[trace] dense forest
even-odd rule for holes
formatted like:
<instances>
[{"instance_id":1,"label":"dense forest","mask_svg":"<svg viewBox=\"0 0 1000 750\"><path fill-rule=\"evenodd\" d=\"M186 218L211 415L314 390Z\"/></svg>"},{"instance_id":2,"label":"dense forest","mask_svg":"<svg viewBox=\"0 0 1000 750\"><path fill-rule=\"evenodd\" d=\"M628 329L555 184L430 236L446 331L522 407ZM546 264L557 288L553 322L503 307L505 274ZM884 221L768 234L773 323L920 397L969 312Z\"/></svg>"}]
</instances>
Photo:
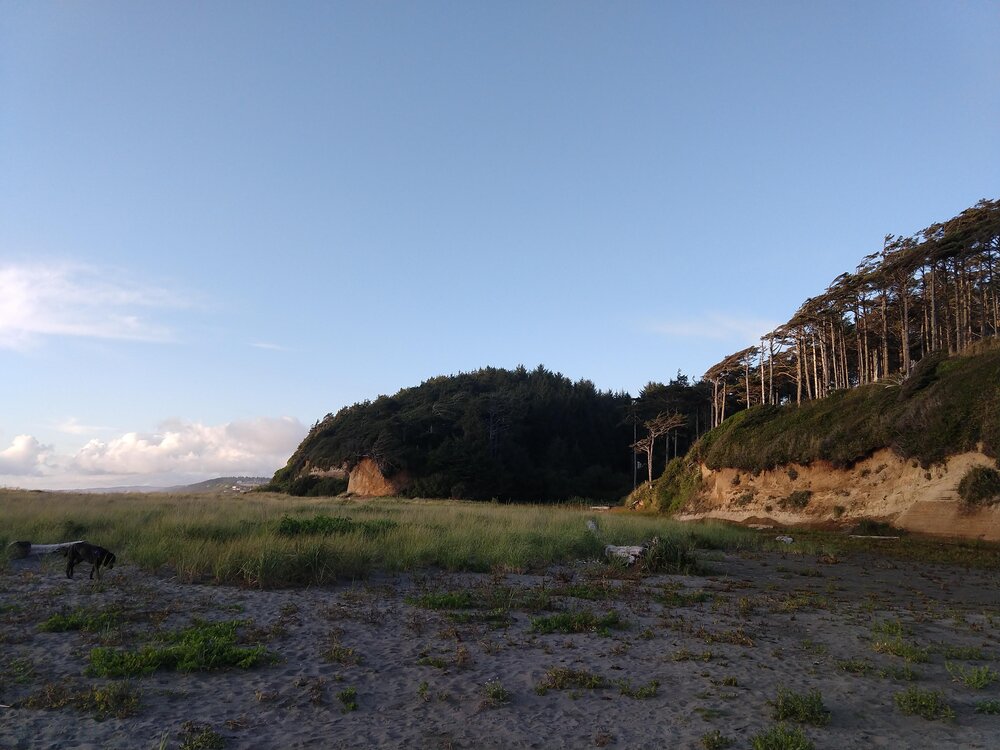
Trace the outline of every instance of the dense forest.
<instances>
[{"instance_id":1,"label":"dense forest","mask_svg":"<svg viewBox=\"0 0 1000 750\"><path fill-rule=\"evenodd\" d=\"M928 352L958 353L974 342L998 336L1000 321L1000 200L983 200L952 219L932 225L909 237L886 236L882 249L865 257L855 271L843 273L820 295L807 299L789 321L763 336L760 344L731 354L708 370L704 379L711 384L712 426L720 424L729 414L752 405L794 403L823 398L833 392L893 378L901 381Z\"/></svg>"},{"instance_id":2,"label":"dense forest","mask_svg":"<svg viewBox=\"0 0 1000 750\"><path fill-rule=\"evenodd\" d=\"M598 391L589 380L574 381L540 367L533 370L485 368L474 372L432 378L418 386L347 407L315 424L286 467L278 471L270 487L287 491L310 491L308 469L352 468L363 458L372 458L387 477L405 471L412 480L405 492L411 496L540 501L560 501L575 497L616 500L632 489L635 468L630 447L637 424L651 407L653 395L645 402L633 401L629 395ZM672 387L649 384L661 404L682 400L678 394L689 387L686 383Z\"/></svg>"}]
</instances>

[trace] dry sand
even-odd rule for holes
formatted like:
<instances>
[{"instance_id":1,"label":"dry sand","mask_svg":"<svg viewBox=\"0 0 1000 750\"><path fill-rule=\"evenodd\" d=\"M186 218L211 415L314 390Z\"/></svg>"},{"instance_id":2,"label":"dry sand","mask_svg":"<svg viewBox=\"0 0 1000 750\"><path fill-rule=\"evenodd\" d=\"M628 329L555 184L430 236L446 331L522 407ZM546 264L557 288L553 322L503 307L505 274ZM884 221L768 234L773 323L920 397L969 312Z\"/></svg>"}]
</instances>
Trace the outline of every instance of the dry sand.
<instances>
[{"instance_id":1,"label":"dry sand","mask_svg":"<svg viewBox=\"0 0 1000 750\"><path fill-rule=\"evenodd\" d=\"M749 748L752 735L775 724L772 704L780 685L798 692L817 689L833 716L826 727L802 727L818 748L1000 748L1000 716L975 712L977 701L1000 699L1000 683L977 691L951 679L945 659L967 666L1000 666L1000 616L997 574L861 557L839 561L769 553L744 557L715 555L708 576L661 576L610 582L622 589L607 602L557 597L558 607L618 611L629 627L611 632L543 635L532 632L531 618L553 613L515 611L507 628L455 622L444 612L425 609L405 601L424 592L503 586L554 589L601 574L601 566L587 564L550 571L547 576L431 573L388 577L327 588L266 591L184 583L121 564L98 585L87 580L85 565L70 582L56 559L13 561L0 577L0 749L181 747L185 720L210 726L224 738L226 748L374 747L401 748L700 748L703 735L718 728L738 748ZM160 672L130 681L142 698L137 715L100 721L74 709L34 710L22 704L52 682L80 688L109 682L85 675L90 649L103 643L125 648L145 643L155 629L177 630L196 619L250 619L278 662L249 670L189 673ZM45 633L37 625L54 613L117 605L136 616L121 631ZM957 714L952 722L903 715L892 696L910 686L941 690ZM932 647L929 663L914 663L872 650L873 623L892 621L907 629L906 642ZM581 669L604 677L612 686L599 689L555 689L539 695L535 688L552 667ZM663 602L664 592L677 589L711 593L711 599L685 607ZM339 664L323 658L332 637L361 656L358 664ZM656 680L660 686L652 698L628 697L614 684L623 679L636 689ZM946 659L945 647L980 647L989 660ZM497 679L510 694L509 702L490 707L483 686ZM915 683L878 675L879 670L910 666L920 677ZM859 676L837 667L840 660L867 660L873 671ZM337 693L354 687L358 710L345 712Z\"/></svg>"}]
</instances>

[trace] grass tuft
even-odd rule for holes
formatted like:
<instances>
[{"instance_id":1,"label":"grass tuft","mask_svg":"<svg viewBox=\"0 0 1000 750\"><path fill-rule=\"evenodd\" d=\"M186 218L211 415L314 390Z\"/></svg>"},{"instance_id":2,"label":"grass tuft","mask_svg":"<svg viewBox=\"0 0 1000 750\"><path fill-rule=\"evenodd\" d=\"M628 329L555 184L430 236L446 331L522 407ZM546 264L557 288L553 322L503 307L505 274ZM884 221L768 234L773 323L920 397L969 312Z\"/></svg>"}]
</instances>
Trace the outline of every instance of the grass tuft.
<instances>
[{"instance_id":1,"label":"grass tuft","mask_svg":"<svg viewBox=\"0 0 1000 750\"><path fill-rule=\"evenodd\" d=\"M955 712L946 701L943 692L939 690L921 689L912 687L894 695L894 701L902 712L907 715L917 715L928 720L935 720L942 719L949 720L955 718Z\"/></svg>"},{"instance_id":2,"label":"grass tuft","mask_svg":"<svg viewBox=\"0 0 1000 750\"><path fill-rule=\"evenodd\" d=\"M481 703L481 707L488 708L494 708L509 703L512 697L512 693L504 687L498 678L494 678L484 683L483 690L484 697Z\"/></svg>"},{"instance_id":3,"label":"grass tuft","mask_svg":"<svg viewBox=\"0 0 1000 750\"><path fill-rule=\"evenodd\" d=\"M706 750L724 750L732 746L733 742L731 738L724 736L720 730L716 729L702 735L700 739L701 746Z\"/></svg>"},{"instance_id":4,"label":"grass tuft","mask_svg":"<svg viewBox=\"0 0 1000 750\"><path fill-rule=\"evenodd\" d=\"M558 613L550 616L531 618L531 632L543 634L562 633L566 634L575 633L593 632L607 636L612 629L622 629L627 627L627 623L623 621L617 611L613 610L602 616L583 610L578 610Z\"/></svg>"},{"instance_id":5,"label":"grass tuft","mask_svg":"<svg viewBox=\"0 0 1000 750\"><path fill-rule=\"evenodd\" d=\"M358 707L357 700L357 692L355 687L349 687L337 693L337 697L340 701L343 707L343 712L347 713L355 711Z\"/></svg>"},{"instance_id":6,"label":"grass tuft","mask_svg":"<svg viewBox=\"0 0 1000 750\"><path fill-rule=\"evenodd\" d=\"M946 661L944 666L955 682L960 682L967 687L975 689L983 689L994 683L998 678L998 672L988 666L972 667L968 667L958 664Z\"/></svg>"},{"instance_id":7,"label":"grass tuft","mask_svg":"<svg viewBox=\"0 0 1000 750\"><path fill-rule=\"evenodd\" d=\"M771 728L760 732L751 737L751 744L752 750L814 750L814 745L799 727L789 727L783 724L779 724Z\"/></svg>"},{"instance_id":8,"label":"grass tuft","mask_svg":"<svg viewBox=\"0 0 1000 750\"><path fill-rule=\"evenodd\" d=\"M180 750L220 750L225 747L225 739L208 724L201 724L186 720L182 726Z\"/></svg>"},{"instance_id":9,"label":"grass tuft","mask_svg":"<svg viewBox=\"0 0 1000 750\"><path fill-rule=\"evenodd\" d=\"M599 675L583 670L578 670L562 667L553 667L548 670L545 675L535 688L536 694L545 695L549 690L580 689L586 689L590 690L604 688L608 686L607 680Z\"/></svg>"},{"instance_id":10,"label":"grass tuft","mask_svg":"<svg viewBox=\"0 0 1000 750\"><path fill-rule=\"evenodd\" d=\"M822 696L818 690L812 690L804 694L799 694L784 688L779 688L777 698L774 702L774 718L780 721L789 720L816 726L824 726L829 723L831 716L830 712L823 703Z\"/></svg>"}]
</instances>

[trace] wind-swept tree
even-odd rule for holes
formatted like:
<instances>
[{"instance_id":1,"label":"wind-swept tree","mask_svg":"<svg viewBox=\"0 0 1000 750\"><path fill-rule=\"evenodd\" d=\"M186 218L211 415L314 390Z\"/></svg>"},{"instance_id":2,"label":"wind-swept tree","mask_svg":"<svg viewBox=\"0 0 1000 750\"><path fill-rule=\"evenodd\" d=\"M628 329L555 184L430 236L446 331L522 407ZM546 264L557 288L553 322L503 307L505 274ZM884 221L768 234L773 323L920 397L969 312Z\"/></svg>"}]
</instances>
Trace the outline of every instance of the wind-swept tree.
<instances>
[{"instance_id":1,"label":"wind-swept tree","mask_svg":"<svg viewBox=\"0 0 1000 750\"><path fill-rule=\"evenodd\" d=\"M678 412L670 414L662 413L644 423L648 435L633 443L633 448L637 454L646 454L648 482L651 487L653 480L653 458L656 439L668 434L672 430L682 427L687 423L687 418Z\"/></svg>"},{"instance_id":2,"label":"wind-swept tree","mask_svg":"<svg viewBox=\"0 0 1000 750\"><path fill-rule=\"evenodd\" d=\"M763 336L760 345L727 356L707 371L704 379L712 385L712 425L718 425L732 410L760 403L775 404L821 398L838 389L851 388L891 377L906 377L916 360L937 349L954 353L979 340L1000 335L1000 200L984 200L950 220L934 224L910 237L887 235L880 249L865 256L855 270L838 275L823 293L806 299L789 321ZM752 380L759 385L754 394L748 385Z\"/></svg>"}]
</instances>

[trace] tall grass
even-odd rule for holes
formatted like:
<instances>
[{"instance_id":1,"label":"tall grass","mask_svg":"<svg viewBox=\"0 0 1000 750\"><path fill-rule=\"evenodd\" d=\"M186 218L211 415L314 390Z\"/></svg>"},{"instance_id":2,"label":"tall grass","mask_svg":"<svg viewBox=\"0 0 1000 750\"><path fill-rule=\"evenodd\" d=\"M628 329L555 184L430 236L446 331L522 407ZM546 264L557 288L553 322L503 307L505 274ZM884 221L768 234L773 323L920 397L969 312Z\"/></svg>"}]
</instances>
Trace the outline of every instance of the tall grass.
<instances>
[{"instance_id":1,"label":"tall grass","mask_svg":"<svg viewBox=\"0 0 1000 750\"><path fill-rule=\"evenodd\" d=\"M754 546L759 537L752 532L718 524L698 526L683 525L663 517L624 514L601 514L597 537L587 529L586 520L593 516L580 508L398 499L351 500L258 494L235 497L146 494L110 495L30 492L0 490L0 545L21 539L44 544L85 538L115 551L121 563L133 563L146 570L172 572L186 580L204 580L262 587L321 584L365 576L374 570L410 571L433 566L449 570L536 570L555 563L601 558L604 544L640 544L656 536L686 548L743 548ZM319 516L347 520L334 524L339 533L330 533L330 522L310 523Z\"/></svg>"}]
</instances>

